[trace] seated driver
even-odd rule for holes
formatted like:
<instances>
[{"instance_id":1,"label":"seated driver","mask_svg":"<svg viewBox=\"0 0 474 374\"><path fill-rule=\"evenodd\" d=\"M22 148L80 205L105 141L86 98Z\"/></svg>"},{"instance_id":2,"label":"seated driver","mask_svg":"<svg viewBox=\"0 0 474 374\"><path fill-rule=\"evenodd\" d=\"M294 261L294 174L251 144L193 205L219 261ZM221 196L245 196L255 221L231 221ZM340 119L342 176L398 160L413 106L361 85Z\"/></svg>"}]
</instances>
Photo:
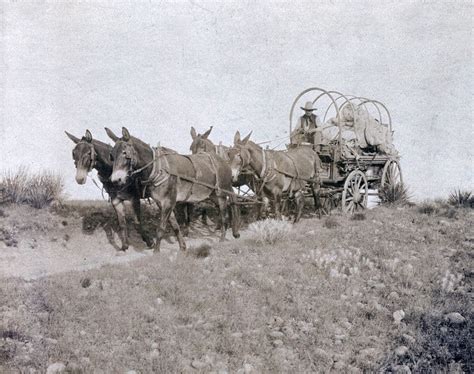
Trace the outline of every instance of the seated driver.
<instances>
[{"instance_id":1,"label":"seated driver","mask_svg":"<svg viewBox=\"0 0 474 374\"><path fill-rule=\"evenodd\" d=\"M296 144L306 143L315 144L315 133L318 133L317 129L321 129L321 122L316 114L312 113L318 108L313 108L313 105L311 101L307 101L305 106L300 108L304 111L304 115L299 118L295 128L291 134L291 143Z\"/></svg>"}]
</instances>

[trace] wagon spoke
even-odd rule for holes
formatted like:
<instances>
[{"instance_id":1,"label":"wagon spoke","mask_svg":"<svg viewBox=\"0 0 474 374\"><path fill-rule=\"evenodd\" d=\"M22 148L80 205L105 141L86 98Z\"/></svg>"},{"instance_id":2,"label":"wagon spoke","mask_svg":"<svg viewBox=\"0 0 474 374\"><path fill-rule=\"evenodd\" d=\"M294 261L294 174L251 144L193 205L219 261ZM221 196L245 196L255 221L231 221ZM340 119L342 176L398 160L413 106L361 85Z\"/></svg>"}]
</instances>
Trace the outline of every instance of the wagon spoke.
<instances>
[{"instance_id":1,"label":"wagon spoke","mask_svg":"<svg viewBox=\"0 0 474 374\"><path fill-rule=\"evenodd\" d=\"M349 204L349 208L348 206L350 212L353 212L355 207L355 206L353 201L352 200Z\"/></svg>"}]
</instances>

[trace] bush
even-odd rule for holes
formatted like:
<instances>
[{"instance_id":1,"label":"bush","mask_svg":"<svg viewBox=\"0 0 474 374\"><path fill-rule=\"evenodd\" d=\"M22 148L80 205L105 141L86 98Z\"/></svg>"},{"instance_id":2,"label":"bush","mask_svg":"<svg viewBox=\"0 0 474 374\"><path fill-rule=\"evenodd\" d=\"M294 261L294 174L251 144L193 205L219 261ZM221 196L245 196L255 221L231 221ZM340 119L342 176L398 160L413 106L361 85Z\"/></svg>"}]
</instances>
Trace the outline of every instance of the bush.
<instances>
[{"instance_id":1,"label":"bush","mask_svg":"<svg viewBox=\"0 0 474 374\"><path fill-rule=\"evenodd\" d=\"M363 213L356 213L352 215L351 220L360 221L366 220L366 215Z\"/></svg>"},{"instance_id":2,"label":"bush","mask_svg":"<svg viewBox=\"0 0 474 374\"><path fill-rule=\"evenodd\" d=\"M459 189L454 191L450 194L450 195L448 199L448 204L457 207L474 208L474 194L470 191L465 190L463 191Z\"/></svg>"},{"instance_id":3,"label":"bush","mask_svg":"<svg viewBox=\"0 0 474 374\"><path fill-rule=\"evenodd\" d=\"M333 217L327 217L323 224L324 227L331 229L339 226L339 222Z\"/></svg>"},{"instance_id":4,"label":"bush","mask_svg":"<svg viewBox=\"0 0 474 374\"><path fill-rule=\"evenodd\" d=\"M395 184L388 184L385 186L380 188L379 191L380 205L393 205L402 206L410 204L411 197L408 189L405 185L401 183Z\"/></svg>"},{"instance_id":5,"label":"bush","mask_svg":"<svg viewBox=\"0 0 474 374\"><path fill-rule=\"evenodd\" d=\"M249 227L250 231L253 232L256 242L260 244L273 244L279 241L286 240L288 237L288 235L292 229L292 224L287 221L271 219L265 219L265 220L252 223Z\"/></svg>"},{"instance_id":6,"label":"bush","mask_svg":"<svg viewBox=\"0 0 474 374\"><path fill-rule=\"evenodd\" d=\"M423 201L418 207L418 209L419 213L429 215L436 215L440 213L441 209L439 205L439 203L428 201Z\"/></svg>"},{"instance_id":7,"label":"bush","mask_svg":"<svg viewBox=\"0 0 474 374\"><path fill-rule=\"evenodd\" d=\"M42 208L48 205L52 202L61 198L64 187L62 175L49 171L44 171L36 173L30 173L27 168L22 167L15 171L4 171L0 181L0 190L2 194L2 201L29 205L35 208Z\"/></svg>"}]
</instances>

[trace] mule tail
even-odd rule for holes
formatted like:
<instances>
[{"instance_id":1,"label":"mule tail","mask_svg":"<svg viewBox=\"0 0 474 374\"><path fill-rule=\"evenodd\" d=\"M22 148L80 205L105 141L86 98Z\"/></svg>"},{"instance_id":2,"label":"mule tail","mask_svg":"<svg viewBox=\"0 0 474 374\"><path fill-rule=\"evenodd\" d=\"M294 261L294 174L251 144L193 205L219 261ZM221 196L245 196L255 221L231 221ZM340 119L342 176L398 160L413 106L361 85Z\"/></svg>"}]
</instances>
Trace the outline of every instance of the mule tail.
<instances>
[{"instance_id":1,"label":"mule tail","mask_svg":"<svg viewBox=\"0 0 474 374\"><path fill-rule=\"evenodd\" d=\"M239 238L240 236L239 229L240 231L240 210L239 206L237 202L237 197L235 194L229 196L230 212L230 221L234 238Z\"/></svg>"}]
</instances>

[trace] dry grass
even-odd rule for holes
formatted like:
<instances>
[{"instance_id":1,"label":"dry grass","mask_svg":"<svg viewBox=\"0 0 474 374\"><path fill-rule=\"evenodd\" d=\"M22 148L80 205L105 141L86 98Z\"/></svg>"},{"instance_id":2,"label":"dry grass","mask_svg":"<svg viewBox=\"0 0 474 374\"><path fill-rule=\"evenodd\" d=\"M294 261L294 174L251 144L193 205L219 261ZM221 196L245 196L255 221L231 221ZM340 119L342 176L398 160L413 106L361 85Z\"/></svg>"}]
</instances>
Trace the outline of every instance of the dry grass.
<instances>
[{"instance_id":1,"label":"dry grass","mask_svg":"<svg viewBox=\"0 0 474 374\"><path fill-rule=\"evenodd\" d=\"M26 204L39 209L49 205L54 201L62 198L64 187L62 175L49 171L45 171L34 173L23 167L15 171L4 171L0 178L0 189L3 202L10 202L18 204Z\"/></svg>"},{"instance_id":2,"label":"dry grass","mask_svg":"<svg viewBox=\"0 0 474 374\"><path fill-rule=\"evenodd\" d=\"M461 209L451 218L434 214L422 214L417 207L394 209L379 207L365 213L365 220L353 220L348 216L329 217L338 224L328 225L326 220L304 220L277 240L256 242L256 237L265 237L269 228L283 223L270 223L243 239L213 245L213 250L201 258L166 252L123 265L107 266L100 269L60 274L29 282L16 279L3 279L0 288L0 372L43 372L53 362L64 362L70 371L87 373L97 371L122 373L132 369L140 373L227 372L249 371L272 373L341 372L400 372L405 366L414 372L451 372L455 370L474 371L469 355L472 347L472 310L469 299L472 295L472 255L473 236L470 230L474 220L471 210ZM452 312L460 312L467 321L459 326L447 323L445 315ZM393 312L403 310L406 317L399 323L394 323ZM400 357L394 350L403 344L409 350ZM94 245L92 236L86 236L83 245ZM68 217L69 227L76 224L73 217Z\"/></svg>"},{"instance_id":3,"label":"dry grass","mask_svg":"<svg viewBox=\"0 0 474 374\"><path fill-rule=\"evenodd\" d=\"M293 227L291 223L285 220L266 219L259 221L255 222L249 225L249 230L252 232L254 240L259 244L275 244L276 242L280 242L288 240L291 231Z\"/></svg>"}]
</instances>

